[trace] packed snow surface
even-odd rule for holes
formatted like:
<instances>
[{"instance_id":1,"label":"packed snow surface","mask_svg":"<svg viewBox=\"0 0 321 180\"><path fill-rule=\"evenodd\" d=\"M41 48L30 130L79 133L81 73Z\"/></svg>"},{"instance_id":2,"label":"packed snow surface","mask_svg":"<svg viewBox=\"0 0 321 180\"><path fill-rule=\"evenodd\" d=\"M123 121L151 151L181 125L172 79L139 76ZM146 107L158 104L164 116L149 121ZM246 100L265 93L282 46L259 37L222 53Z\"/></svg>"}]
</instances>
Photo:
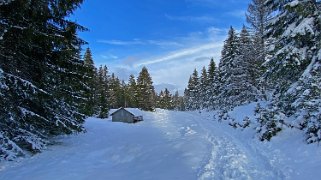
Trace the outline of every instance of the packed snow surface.
<instances>
[{"instance_id":1,"label":"packed snow surface","mask_svg":"<svg viewBox=\"0 0 321 180\"><path fill-rule=\"evenodd\" d=\"M22 159L17 162L3 162L0 166L0 180L30 179L35 180L72 180L76 180L137 179L141 180L146 179L182 179L186 180L191 179L274 179L319 179L321 175L321 153L319 145L307 145L303 143L301 132L293 130L284 131L270 142L259 142L255 136L253 127L244 130L234 129L225 123L213 119L213 112L179 112L157 109L156 112L141 112L144 116L144 121L134 124L117 123L107 119L87 118L85 125L87 132L82 134L56 138L60 143L51 147L44 152L31 157ZM234 110L239 112L232 112L232 116L242 115L242 111L247 107ZM135 109L131 112L139 113L139 110Z\"/></svg>"}]
</instances>

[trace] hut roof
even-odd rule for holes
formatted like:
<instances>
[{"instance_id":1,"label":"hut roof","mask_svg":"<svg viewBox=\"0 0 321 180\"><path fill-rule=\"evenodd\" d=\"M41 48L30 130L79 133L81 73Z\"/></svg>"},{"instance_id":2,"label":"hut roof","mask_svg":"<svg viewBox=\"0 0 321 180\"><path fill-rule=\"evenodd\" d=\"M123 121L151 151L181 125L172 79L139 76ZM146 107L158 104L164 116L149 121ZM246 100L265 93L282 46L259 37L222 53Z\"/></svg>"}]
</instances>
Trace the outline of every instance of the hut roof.
<instances>
[{"instance_id":1,"label":"hut roof","mask_svg":"<svg viewBox=\"0 0 321 180\"><path fill-rule=\"evenodd\" d=\"M128 110L122 107L118 109L111 113L111 115L113 115L117 112L123 109L129 113L134 116L134 114Z\"/></svg>"},{"instance_id":2,"label":"hut roof","mask_svg":"<svg viewBox=\"0 0 321 180\"><path fill-rule=\"evenodd\" d=\"M126 111L135 116L139 116L143 114L142 111L136 108L124 108L122 107L118 109L111 109L110 111L111 115L110 113L111 116L118 111L122 109L126 110Z\"/></svg>"}]
</instances>

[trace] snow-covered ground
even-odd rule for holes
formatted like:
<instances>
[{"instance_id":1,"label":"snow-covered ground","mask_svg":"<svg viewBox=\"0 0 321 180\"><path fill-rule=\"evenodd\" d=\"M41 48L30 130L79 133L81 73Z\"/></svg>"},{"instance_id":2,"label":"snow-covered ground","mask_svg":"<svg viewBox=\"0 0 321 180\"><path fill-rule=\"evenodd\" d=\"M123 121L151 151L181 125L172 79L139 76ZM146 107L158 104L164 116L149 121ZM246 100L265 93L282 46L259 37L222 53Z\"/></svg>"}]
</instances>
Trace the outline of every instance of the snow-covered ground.
<instances>
[{"instance_id":1,"label":"snow-covered ground","mask_svg":"<svg viewBox=\"0 0 321 180\"><path fill-rule=\"evenodd\" d=\"M157 109L156 112L143 112L144 121L135 124L113 123L108 119L103 120L94 118L88 118L85 124L88 133L57 138L62 143L52 146L46 151L31 157L22 159L18 162L3 162L0 166L0 180L26 179L39 180L48 180L52 179L63 180L76 180L137 179L141 180L146 179L185 179L274 179L321 179L321 148L317 145L304 145L301 132L293 130L285 130L277 137L273 138L271 142L261 142L256 139L253 128L242 130L232 128L224 122L220 123L213 119L213 112L176 112ZM236 117L241 115L248 108L236 110L230 114Z\"/></svg>"}]
</instances>

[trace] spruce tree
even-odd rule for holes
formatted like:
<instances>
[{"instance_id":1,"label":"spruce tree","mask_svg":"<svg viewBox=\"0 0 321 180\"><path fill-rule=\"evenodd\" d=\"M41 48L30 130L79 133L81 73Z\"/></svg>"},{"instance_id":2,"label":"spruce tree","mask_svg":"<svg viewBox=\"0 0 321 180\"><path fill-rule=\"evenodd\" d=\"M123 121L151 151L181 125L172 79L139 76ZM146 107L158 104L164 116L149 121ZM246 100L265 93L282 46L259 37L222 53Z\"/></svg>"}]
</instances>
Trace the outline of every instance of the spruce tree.
<instances>
[{"instance_id":1,"label":"spruce tree","mask_svg":"<svg viewBox=\"0 0 321 180\"><path fill-rule=\"evenodd\" d=\"M207 98L206 106L210 109L215 109L215 101L217 100L218 90L219 86L218 88L219 83L218 82L219 78L218 77L218 73L216 67L216 65L213 58L212 58L208 67L207 73L208 79L208 85L206 89L206 100Z\"/></svg>"},{"instance_id":2,"label":"spruce tree","mask_svg":"<svg viewBox=\"0 0 321 180\"><path fill-rule=\"evenodd\" d=\"M233 98L232 97L238 94L239 90L236 83L239 80L234 78L233 74L238 72L234 72L235 70L240 64L236 63L239 62L240 56L239 39L233 27L231 27L228 33L228 36L224 43L224 45L221 54L221 59L219 65L219 82L218 80L219 87L218 92L219 90L218 97L215 103L216 105L221 107L222 108L229 108L233 106L235 102Z\"/></svg>"},{"instance_id":3,"label":"spruce tree","mask_svg":"<svg viewBox=\"0 0 321 180\"><path fill-rule=\"evenodd\" d=\"M112 73L108 86L109 86L108 93L109 91L109 96L110 106L111 108L116 109L120 107L122 107L122 103L120 102L121 98L121 86L120 81L118 77L116 77L114 73Z\"/></svg>"},{"instance_id":4,"label":"spruce tree","mask_svg":"<svg viewBox=\"0 0 321 180\"><path fill-rule=\"evenodd\" d=\"M87 48L85 53L84 56L84 63L85 69L84 76L86 87L85 96L87 100L84 105L82 111L85 114L89 116L92 115L94 115L96 110L96 99L95 95L97 94L96 90L97 84L96 85L97 76L96 67L95 69L94 62L92 56L92 54L90 48Z\"/></svg>"},{"instance_id":5,"label":"spruce tree","mask_svg":"<svg viewBox=\"0 0 321 180\"><path fill-rule=\"evenodd\" d=\"M254 39L256 43L255 44L256 50L255 48L256 54L256 60L257 60L259 64L261 64L265 61L266 49L265 50L266 40L265 33L268 21L270 19L270 15L271 11L270 7L265 4L266 0L251 0L253 1L249 4L248 9L246 15L246 19L247 21L250 25L253 31Z\"/></svg>"},{"instance_id":6,"label":"spruce tree","mask_svg":"<svg viewBox=\"0 0 321 180\"><path fill-rule=\"evenodd\" d=\"M165 88L163 97L164 107L162 108L172 110L173 108L173 103L172 96L168 89L166 88Z\"/></svg>"},{"instance_id":7,"label":"spruce tree","mask_svg":"<svg viewBox=\"0 0 321 180\"><path fill-rule=\"evenodd\" d=\"M108 70L107 66L100 66L98 72L97 77L97 81L96 94L95 96L97 105L97 114L99 118L107 118L109 114L110 101L109 90L109 83L110 79L108 75Z\"/></svg>"},{"instance_id":8,"label":"spruce tree","mask_svg":"<svg viewBox=\"0 0 321 180\"><path fill-rule=\"evenodd\" d=\"M180 98L179 93L180 92L176 91L175 92L172 99L173 99L173 109L176 110L182 110L180 106L181 106L181 101L180 103L181 96Z\"/></svg>"},{"instance_id":9,"label":"spruce tree","mask_svg":"<svg viewBox=\"0 0 321 180\"><path fill-rule=\"evenodd\" d=\"M321 31L320 8L315 0L299 1L274 1L268 0L266 4L275 12L273 18L268 25L267 36L273 43L270 47L269 53L271 57L266 65L267 69L264 80L268 82L270 91L273 95L271 101L275 111L272 113L282 113L287 116L277 120L285 123L303 130L306 132L306 138L308 143L318 142L321 140L320 135L321 130L320 111L320 60L320 35Z\"/></svg>"},{"instance_id":10,"label":"spruce tree","mask_svg":"<svg viewBox=\"0 0 321 180\"><path fill-rule=\"evenodd\" d=\"M86 29L67 18L82 2L82 0L68 1L44 1L36 0L31 2L19 1L6 1L0 4L0 85L0 105L1 109L0 140L1 144L0 159L11 159L18 155L24 155L26 150L33 152L40 152L51 139L53 135L68 134L83 130L82 125L84 117L80 112L85 96L84 92L86 88L82 81L84 80L83 75L84 65L82 61L79 57L80 47L84 42L77 37L77 31Z\"/></svg>"},{"instance_id":11,"label":"spruce tree","mask_svg":"<svg viewBox=\"0 0 321 180\"><path fill-rule=\"evenodd\" d=\"M202 69L199 85L199 97L200 95L199 101L200 109L203 109L208 108L207 89L209 85L208 83L209 79L208 81L208 76L207 71L205 67L202 68Z\"/></svg>"},{"instance_id":12,"label":"spruce tree","mask_svg":"<svg viewBox=\"0 0 321 180\"><path fill-rule=\"evenodd\" d=\"M185 106L187 110L196 110L200 108L199 105L199 98L200 100L199 91L199 80L198 73L196 69L194 69L192 76L190 76L187 89L186 88L184 93L185 99Z\"/></svg>"},{"instance_id":13,"label":"spruce tree","mask_svg":"<svg viewBox=\"0 0 321 180\"><path fill-rule=\"evenodd\" d=\"M138 104L137 95L138 91L137 93L137 86L136 81L134 75L130 75L128 85L128 90L130 94L128 101L128 106L134 108L136 108Z\"/></svg>"},{"instance_id":14,"label":"spruce tree","mask_svg":"<svg viewBox=\"0 0 321 180\"><path fill-rule=\"evenodd\" d=\"M152 79L146 67L143 67L137 79L137 83L138 99L138 107L144 110L151 111L153 111L155 108L155 103L156 93L155 93L153 84Z\"/></svg>"}]
</instances>

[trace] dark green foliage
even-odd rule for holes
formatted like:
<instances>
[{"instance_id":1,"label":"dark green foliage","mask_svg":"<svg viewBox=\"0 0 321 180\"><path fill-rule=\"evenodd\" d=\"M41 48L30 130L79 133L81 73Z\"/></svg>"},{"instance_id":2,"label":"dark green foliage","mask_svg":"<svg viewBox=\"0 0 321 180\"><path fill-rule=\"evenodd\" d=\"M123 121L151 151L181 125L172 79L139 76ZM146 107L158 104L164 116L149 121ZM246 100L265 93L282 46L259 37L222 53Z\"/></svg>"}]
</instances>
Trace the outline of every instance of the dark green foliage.
<instances>
[{"instance_id":1,"label":"dark green foliage","mask_svg":"<svg viewBox=\"0 0 321 180\"><path fill-rule=\"evenodd\" d=\"M0 152L1 159L11 159L18 155L23 155L25 150L32 152L39 152L50 140L51 136L82 131L82 126L84 115L80 113L80 108L86 100L84 92L86 88L82 82L83 76L84 64L79 58L80 47L84 42L76 36L77 30L86 30L83 27L65 18L73 12L82 2L82 0L68 1L25 1L13 1L0 5L0 82L0 107L1 111L0 136L1 145Z\"/></svg>"},{"instance_id":2,"label":"dark green foliage","mask_svg":"<svg viewBox=\"0 0 321 180\"><path fill-rule=\"evenodd\" d=\"M144 110L151 111L152 111L155 109L156 101L155 103L156 94L154 90L154 88L152 80L146 67L143 67L137 79L137 93L138 107Z\"/></svg>"},{"instance_id":3,"label":"dark green foliage","mask_svg":"<svg viewBox=\"0 0 321 180\"><path fill-rule=\"evenodd\" d=\"M258 100L259 92L255 85L255 69L257 68L252 62L252 39L244 26L239 36L236 34L235 30L231 27L228 37L224 44L222 52L222 57L219 65L219 69L218 94L216 98L215 106L221 108L230 108Z\"/></svg>"},{"instance_id":4,"label":"dark green foliage","mask_svg":"<svg viewBox=\"0 0 321 180\"><path fill-rule=\"evenodd\" d=\"M258 113L257 117L257 121L259 125L256 129L257 132L260 140L263 141L265 140L270 141L273 136L278 135L276 134L282 130L282 125L284 122L284 114L278 111L272 107L271 106L265 109L258 106L258 107L256 110Z\"/></svg>"},{"instance_id":5,"label":"dark green foliage","mask_svg":"<svg viewBox=\"0 0 321 180\"><path fill-rule=\"evenodd\" d=\"M173 98L171 94L167 88L165 88L165 90L160 92L159 97L158 95L157 107L159 108L171 110L175 108L174 107Z\"/></svg>"},{"instance_id":6,"label":"dark green foliage","mask_svg":"<svg viewBox=\"0 0 321 180\"><path fill-rule=\"evenodd\" d=\"M96 97L97 91L96 87L99 86L95 83L97 83L97 71L94 65L94 62L92 56L91 50L88 48L87 47L84 57L84 63L85 67L83 76L84 80L84 84L86 85L85 93L85 97L87 100L85 104L83 105L82 110L82 111L85 115L90 116L94 115L96 113L96 109L95 107L97 102L96 101Z\"/></svg>"},{"instance_id":7,"label":"dark green foliage","mask_svg":"<svg viewBox=\"0 0 321 180\"><path fill-rule=\"evenodd\" d=\"M187 89L186 88L184 93L185 99L185 105L187 110L196 110L200 108L199 103L200 96L199 93L200 92L199 87L199 80L198 73L196 69L194 69L192 76L190 76Z\"/></svg>"},{"instance_id":8,"label":"dark green foliage","mask_svg":"<svg viewBox=\"0 0 321 180\"><path fill-rule=\"evenodd\" d=\"M138 95L138 91L136 81L134 75L130 75L128 85L127 92L129 96L128 97L128 107L136 108L138 105L138 101L137 97Z\"/></svg>"},{"instance_id":9,"label":"dark green foliage","mask_svg":"<svg viewBox=\"0 0 321 180\"><path fill-rule=\"evenodd\" d=\"M270 23L267 30L267 36L273 44L268 52L272 57L266 65L267 69L264 80L268 82L270 93L274 93L271 99L273 108L275 109L275 114L284 113L287 126L297 127L306 133L306 139L308 143L318 142L321 140L320 109L321 105L320 94L321 90L320 78L321 40L321 15L320 10L317 5L316 1L312 0L292 2L293 1L274 1L268 0L267 5L274 11L278 11L274 15L273 23Z\"/></svg>"},{"instance_id":10,"label":"dark green foliage","mask_svg":"<svg viewBox=\"0 0 321 180\"><path fill-rule=\"evenodd\" d=\"M97 114L99 118L107 118L109 113L110 102L109 89L109 83L108 70L107 66L100 66L98 72L97 79L98 83L97 83L95 99L97 111Z\"/></svg>"}]
</instances>

